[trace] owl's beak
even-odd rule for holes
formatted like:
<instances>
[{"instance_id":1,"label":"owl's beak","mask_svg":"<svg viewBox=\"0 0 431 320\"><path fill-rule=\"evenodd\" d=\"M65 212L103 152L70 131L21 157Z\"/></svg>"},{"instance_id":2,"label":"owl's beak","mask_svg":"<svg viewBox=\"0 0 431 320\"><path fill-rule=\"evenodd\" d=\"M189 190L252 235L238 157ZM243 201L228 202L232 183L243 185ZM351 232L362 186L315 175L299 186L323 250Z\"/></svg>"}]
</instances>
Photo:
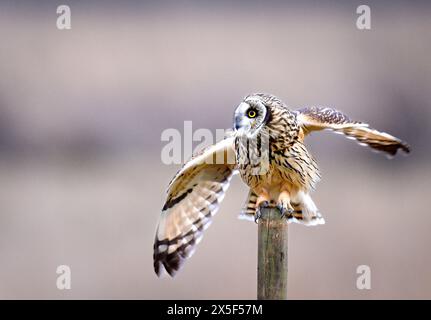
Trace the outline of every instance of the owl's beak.
<instances>
[{"instance_id":1,"label":"owl's beak","mask_svg":"<svg viewBox=\"0 0 431 320\"><path fill-rule=\"evenodd\" d=\"M249 127L249 123L248 123L247 119L244 118L244 116L238 115L236 117L235 115L234 126L235 130L239 131L244 130L248 127Z\"/></svg>"}]
</instances>

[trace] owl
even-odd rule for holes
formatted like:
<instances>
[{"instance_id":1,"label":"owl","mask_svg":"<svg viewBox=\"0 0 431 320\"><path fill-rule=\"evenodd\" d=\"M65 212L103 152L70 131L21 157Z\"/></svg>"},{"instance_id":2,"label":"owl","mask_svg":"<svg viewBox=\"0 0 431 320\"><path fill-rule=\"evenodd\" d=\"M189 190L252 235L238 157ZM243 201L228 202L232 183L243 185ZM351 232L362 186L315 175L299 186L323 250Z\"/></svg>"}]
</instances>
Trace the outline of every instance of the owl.
<instances>
[{"instance_id":1,"label":"owl","mask_svg":"<svg viewBox=\"0 0 431 320\"><path fill-rule=\"evenodd\" d=\"M406 143L391 135L371 128L365 123L351 120L346 114L331 108L321 107L308 107L297 110L291 110L278 98L269 94L256 93L246 96L235 110L233 130L221 141L203 150L194 156L182 167L169 184L166 201L163 207L156 232L153 255L155 272L159 276L166 271L169 275L174 276L185 260L193 254L196 244L201 240L204 230L211 224L212 218L217 211L233 176L238 172L243 182L250 188L239 217L257 222L260 216L261 209L267 207L277 207L288 223L293 222L308 226L324 224L324 219L310 196L320 178L319 168L304 144L304 139L310 132L328 129L341 134L375 150L394 156L399 149L407 153L411 150Z\"/></svg>"}]
</instances>

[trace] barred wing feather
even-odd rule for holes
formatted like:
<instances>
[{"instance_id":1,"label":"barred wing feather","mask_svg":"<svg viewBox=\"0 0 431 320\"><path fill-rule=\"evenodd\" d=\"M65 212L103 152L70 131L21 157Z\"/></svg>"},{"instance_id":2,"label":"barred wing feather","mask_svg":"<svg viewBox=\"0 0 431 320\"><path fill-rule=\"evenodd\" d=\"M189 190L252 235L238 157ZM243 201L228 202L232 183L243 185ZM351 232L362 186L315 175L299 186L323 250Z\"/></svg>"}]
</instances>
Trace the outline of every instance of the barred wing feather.
<instances>
[{"instance_id":1,"label":"barred wing feather","mask_svg":"<svg viewBox=\"0 0 431 320\"><path fill-rule=\"evenodd\" d=\"M197 243L201 240L203 232L210 224L214 215L217 211L227 189L231 179L236 170L234 146L234 137L229 137L206 149L186 163L173 179L169 185L167 198L160 217L156 233L154 245L154 270L159 277L165 270L172 277L179 270L185 259L191 256Z\"/></svg>"}]
</instances>

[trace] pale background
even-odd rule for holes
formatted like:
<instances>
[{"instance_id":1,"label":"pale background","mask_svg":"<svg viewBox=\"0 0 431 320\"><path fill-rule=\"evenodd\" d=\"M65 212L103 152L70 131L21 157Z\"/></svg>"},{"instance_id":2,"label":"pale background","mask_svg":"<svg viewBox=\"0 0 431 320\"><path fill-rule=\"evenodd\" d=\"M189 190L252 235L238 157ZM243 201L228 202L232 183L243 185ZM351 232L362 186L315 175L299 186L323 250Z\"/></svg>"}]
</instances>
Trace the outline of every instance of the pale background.
<instances>
[{"instance_id":1,"label":"pale background","mask_svg":"<svg viewBox=\"0 0 431 320\"><path fill-rule=\"evenodd\" d=\"M136 1L106 2L65 1L72 9L72 31L56 30L56 1L0 1L0 298L41 298L224 299L254 299L256 295L256 225L236 218L247 191L238 178L233 182L219 212L196 252L175 279L157 279L152 268L152 249L155 227L164 199L166 186L180 166L161 164L161 132L167 128L182 128L184 120L192 120L194 128L230 128L234 108L246 94L257 91L275 93L293 108L311 105L332 106L408 141L412 147L411 155L388 160L339 136L326 133L314 135L307 141L322 170L323 179L313 197L327 221L326 226L311 228L294 225L289 228L289 298L431 298L430 166L431 100L431 5L418 1L371 1L372 31L359 31L355 26L357 1L249 2L171 1L162 5ZM56 287L56 267L63 263L72 268L72 290L59 292ZM372 273L372 290L356 290L356 267L362 264L370 265Z\"/></svg>"}]
</instances>

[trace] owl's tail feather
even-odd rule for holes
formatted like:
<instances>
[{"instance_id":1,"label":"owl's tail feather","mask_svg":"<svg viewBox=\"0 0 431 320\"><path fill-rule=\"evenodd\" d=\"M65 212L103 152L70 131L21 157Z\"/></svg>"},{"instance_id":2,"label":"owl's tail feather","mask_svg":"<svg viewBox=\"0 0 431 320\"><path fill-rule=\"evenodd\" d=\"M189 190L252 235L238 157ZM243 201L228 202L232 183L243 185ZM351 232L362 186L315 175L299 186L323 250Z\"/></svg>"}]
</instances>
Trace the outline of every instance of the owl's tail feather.
<instances>
[{"instance_id":1,"label":"owl's tail feather","mask_svg":"<svg viewBox=\"0 0 431 320\"><path fill-rule=\"evenodd\" d=\"M299 191L292 199L292 204L295 211L289 218L290 221L294 222L308 226L313 226L318 225L325 224L325 220L320 213L314 202L309 194L302 191Z\"/></svg>"},{"instance_id":2,"label":"owl's tail feather","mask_svg":"<svg viewBox=\"0 0 431 320\"><path fill-rule=\"evenodd\" d=\"M304 211L300 210L302 209L297 210L295 205L292 206L295 208L295 211L287 217L288 223L292 222L300 224L307 226L313 226L325 224L325 221L321 214L317 211L310 214L303 214Z\"/></svg>"},{"instance_id":3,"label":"owl's tail feather","mask_svg":"<svg viewBox=\"0 0 431 320\"><path fill-rule=\"evenodd\" d=\"M244 220L255 221L254 219L256 211L256 204L258 196L251 190L250 190L242 209L238 217L240 219Z\"/></svg>"}]
</instances>

